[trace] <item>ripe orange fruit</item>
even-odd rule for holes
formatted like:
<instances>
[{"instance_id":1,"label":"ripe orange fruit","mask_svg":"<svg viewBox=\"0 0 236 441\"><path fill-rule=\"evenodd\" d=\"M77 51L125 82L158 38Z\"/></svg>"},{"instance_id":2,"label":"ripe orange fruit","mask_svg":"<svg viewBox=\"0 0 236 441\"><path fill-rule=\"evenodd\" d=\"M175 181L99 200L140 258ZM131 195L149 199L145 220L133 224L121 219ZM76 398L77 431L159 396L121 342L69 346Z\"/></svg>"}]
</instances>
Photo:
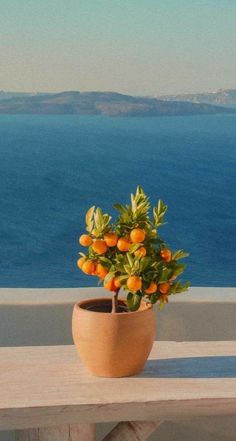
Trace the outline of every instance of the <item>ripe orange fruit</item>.
<instances>
[{"instance_id":1,"label":"ripe orange fruit","mask_svg":"<svg viewBox=\"0 0 236 441\"><path fill-rule=\"evenodd\" d=\"M120 288L121 286L121 282L119 277L116 277L114 280L114 284L116 288Z\"/></svg>"},{"instance_id":2,"label":"ripe orange fruit","mask_svg":"<svg viewBox=\"0 0 236 441\"><path fill-rule=\"evenodd\" d=\"M91 260L87 260L83 263L82 267L82 271L87 274L90 275L91 275L95 272L96 266Z\"/></svg>"},{"instance_id":3,"label":"ripe orange fruit","mask_svg":"<svg viewBox=\"0 0 236 441\"><path fill-rule=\"evenodd\" d=\"M86 259L85 257L82 257L77 260L77 264L78 268L82 269L82 267Z\"/></svg>"},{"instance_id":4,"label":"ripe orange fruit","mask_svg":"<svg viewBox=\"0 0 236 441\"><path fill-rule=\"evenodd\" d=\"M120 238L119 238L117 243L117 247L119 250L120 251L125 252L129 250L130 245L130 241L128 237L122 237Z\"/></svg>"},{"instance_id":5,"label":"ripe orange fruit","mask_svg":"<svg viewBox=\"0 0 236 441\"><path fill-rule=\"evenodd\" d=\"M163 282L165 283L161 283L159 286L159 289L160 293L165 295L166 294L168 293L170 286L171 285L167 282Z\"/></svg>"},{"instance_id":6,"label":"ripe orange fruit","mask_svg":"<svg viewBox=\"0 0 236 441\"><path fill-rule=\"evenodd\" d=\"M136 228L132 230L130 234L130 238L133 243L140 243L144 241L146 236L146 235L145 231L139 228Z\"/></svg>"},{"instance_id":7,"label":"ripe orange fruit","mask_svg":"<svg viewBox=\"0 0 236 441\"><path fill-rule=\"evenodd\" d=\"M147 294L152 294L156 293L157 289L157 284L155 282L151 282L149 286L144 292Z\"/></svg>"},{"instance_id":8,"label":"ripe orange fruit","mask_svg":"<svg viewBox=\"0 0 236 441\"><path fill-rule=\"evenodd\" d=\"M130 291L134 291L135 292L140 290L142 286L142 281L140 277L136 276L132 275L134 276L129 276L129 278L127 280L127 287Z\"/></svg>"},{"instance_id":9,"label":"ripe orange fruit","mask_svg":"<svg viewBox=\"0 0 236 441\"><path fill-rule=\"evenodd\" d=\"M141 257L139 258L144 257L145 257L147 252L145 247L140 247L139 249L134 252L134 255L137 257Z\"/></svg>"},{"instance_id":10,"label":"ripe orange fruit","mask_svg":"<svg viewBox=\"0 0 236 441\"><path fill-rule=\"evenodd\" d=\"M117 289L114 283L114 278L110 278L108 281L104 281L104 288L110 291L117 291Z\"/></svg>"},{"instance_id":11,"label":"ripe orange fruit","mask_svg":"<svg viewBox=\"0 0 236 441\"><path fill-rule=\"evenodd\" d=\"M104 279L108 273L108 271L102 264L98 263L96 269L96 274L100 279Z\"/></svg>"},{"instance_id":12,"label":"ripe orange fruit","mask_svg":"<svg viewBox=\"0 0 236 441\"><path fill-rule=\"evenodd\" d=\"M97 263L94 262L94 268L95 266L93 273L92 271L91 275L96 276L97 274Z\"/></svg>"},{"instance_id":13,"label":"ripe orange fruit","mask_svg":"<svg viewBox=\"0 0 236 441\"><path fill-rule=\"evenodd\" d=\"M109 232L104 235L104 239L106 243L106 244L108 247L112 247L116 246L118 240L118 236L113 232Z\"/></svg>"},{"instance_id":14,"label":"ripe orange fruit","mask_svg":"<svg viewBox=\"0 0 236 441\"><path fill-rule=\"evenodd\" d=\"M93 242L92 248L94 252L100 255L105 254L107 250L107 246L105 241L103 240L98 239Z\"/></svg>"},{"instance_id":15,"label":"ripe orange fruit","mask_svg":"<svg viewBox=\"0 0 236 441\"><path fill-rule=\"evenodd\" d=\"M79 243L83 246L87 247L91 245L93 241L91 237L89 235L85 234L84 234L82 235L81 235L79 239Z\"/></svg>"},{"instance_id":16,"label":"ripe orange fruit","mask_svg":"<svg viewBox=\"0 0 236 441\"><path fill-rule=\"evenodd\" d=\"M170 262L172 257L171 251L168 249L162 249L160 253L161 256L163 260L167 261L165 262Z\"/></svg>"}]
</instances>

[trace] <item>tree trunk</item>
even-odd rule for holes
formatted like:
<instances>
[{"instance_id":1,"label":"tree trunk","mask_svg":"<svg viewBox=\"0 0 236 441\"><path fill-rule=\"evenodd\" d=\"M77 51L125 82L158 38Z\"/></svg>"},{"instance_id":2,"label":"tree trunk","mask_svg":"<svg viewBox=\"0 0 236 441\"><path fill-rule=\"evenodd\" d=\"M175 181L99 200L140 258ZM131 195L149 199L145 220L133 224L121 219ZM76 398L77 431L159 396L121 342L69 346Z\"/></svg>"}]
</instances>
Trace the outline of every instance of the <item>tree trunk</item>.
<instances>
[{"instance_id":1,"label":"tree trunk","mask_svg":"<svg viewBox=\"0 0 236 441\"><path fill-rule=\"evenodd\" d=\"M114 313L118 312L118 300L119 290L117 290L112 296L112 311L110 312Z\"/></svg>"}]
</instances>

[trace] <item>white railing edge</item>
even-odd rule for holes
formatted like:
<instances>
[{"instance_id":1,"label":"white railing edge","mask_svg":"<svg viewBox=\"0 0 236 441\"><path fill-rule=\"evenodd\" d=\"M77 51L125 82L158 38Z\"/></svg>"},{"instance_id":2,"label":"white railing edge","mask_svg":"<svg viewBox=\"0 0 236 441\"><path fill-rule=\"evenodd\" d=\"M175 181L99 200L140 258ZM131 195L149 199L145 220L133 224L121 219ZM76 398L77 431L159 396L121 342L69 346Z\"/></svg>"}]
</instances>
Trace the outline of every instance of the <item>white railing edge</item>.
<instances>
[{"instance_id":1,"label":"white railing edge","mask_svg":"<svg viewBox=\"0 0 236 441\"><path fill-rule=\"evenodd\" d=\"M109 297L109 292L100 287L80 287L78 288L0 288L0 306L5 305L39 305L62 304L71 304L75 303L81 299L88 297ZM236 303L236 287L191 287L188 292L175 296L171 296L170 302L177 303Z\"/></svg>"}]
</instances>

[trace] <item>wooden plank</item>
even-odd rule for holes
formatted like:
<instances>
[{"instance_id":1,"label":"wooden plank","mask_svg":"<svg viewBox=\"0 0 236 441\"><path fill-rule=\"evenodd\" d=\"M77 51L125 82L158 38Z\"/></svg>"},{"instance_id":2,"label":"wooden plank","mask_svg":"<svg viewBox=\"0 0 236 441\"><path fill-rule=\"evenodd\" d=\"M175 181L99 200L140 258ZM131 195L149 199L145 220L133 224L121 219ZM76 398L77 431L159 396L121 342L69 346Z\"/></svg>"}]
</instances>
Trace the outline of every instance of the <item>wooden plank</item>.
<instances>
[{"instance_id":1,"label":"wooden plank","mask_svg":"<svg viewBox=\"0 0 236 441\"><path fill-rule=\"evenodd\" d=\"M144 441L148 439L161 423L160 422L146 421L131 421L129 422L121 422L116 425L113 429L102 441Z\"/></svg>"},{"instance_id":2,"label":"wooden plank","mask_svg":"<svg viewBox=\"0 0 236 441\"><path fill-rule=\"evenodd\" d=\"M16 431L15 437L15 441L95 441L95 424L82 424L80 425L67 425L55 427L47 428L43 428L20 430Z\"/></svg>"},{"instance_id":3,"label":"wooden plank","mask_svg":"<svg viewBox=\"0 0 236 441\"><path fill-rule=\"evenodd\" d=\"M133 377L112 379L93 377L85 371L73 346L0 348L0 430L32 428L66 424L117 421L156 420L157 416L162 420L193 416L227 414L236 414L236 342L228 342L156 342L143 372Z\"/></svg>"}]
</instances>

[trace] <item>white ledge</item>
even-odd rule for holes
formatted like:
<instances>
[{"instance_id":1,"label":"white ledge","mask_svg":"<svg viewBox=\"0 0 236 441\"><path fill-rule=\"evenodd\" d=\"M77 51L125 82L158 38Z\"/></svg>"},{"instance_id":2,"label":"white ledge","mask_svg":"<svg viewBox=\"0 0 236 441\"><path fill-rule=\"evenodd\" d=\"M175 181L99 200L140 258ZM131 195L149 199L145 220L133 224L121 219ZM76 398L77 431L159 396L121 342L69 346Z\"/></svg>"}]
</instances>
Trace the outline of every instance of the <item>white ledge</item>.
<instances>
[{"instance_id":1,"label":"white ledge","mask_svg":"<svg viewBox=\"0 0 236 441\"><path fill-rule=\"evenodd\" d=\"M82 288L0 288L0 305L39 305L62 304L72 304L83 298L90 297L109 296L109 292L102 288L92 287L86 287ZM236 303L236 287L191 287L188 292L176 295L170 297L170 303Z\"/></svg>"}]
</instances>

